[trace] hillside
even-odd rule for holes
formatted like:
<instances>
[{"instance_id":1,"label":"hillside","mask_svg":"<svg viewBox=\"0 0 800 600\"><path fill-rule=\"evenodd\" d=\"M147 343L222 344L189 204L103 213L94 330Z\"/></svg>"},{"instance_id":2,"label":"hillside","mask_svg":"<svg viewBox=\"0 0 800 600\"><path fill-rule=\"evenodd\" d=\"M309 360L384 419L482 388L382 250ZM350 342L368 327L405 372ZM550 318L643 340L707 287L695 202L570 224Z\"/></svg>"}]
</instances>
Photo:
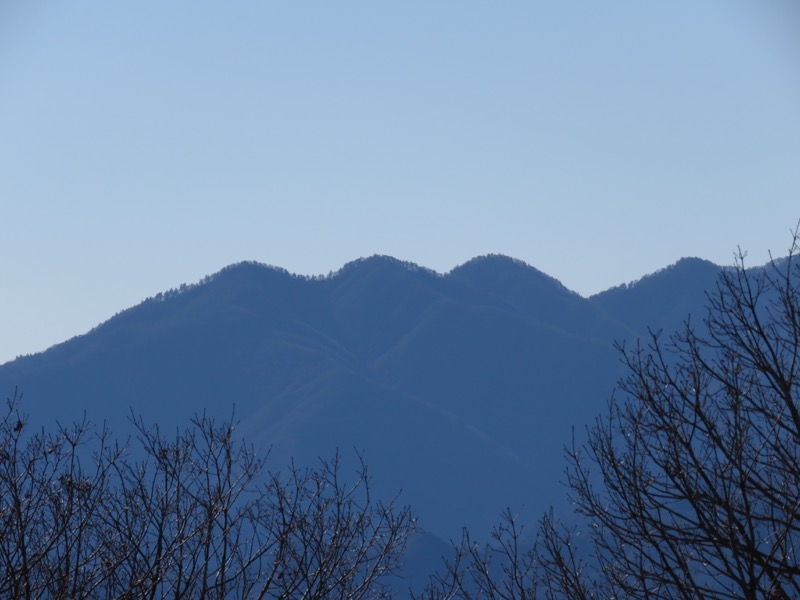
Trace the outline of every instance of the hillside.
<instances>
[{"instance_id":1,"label":"hillside","mask_svg":"<svg viewBox=\"0 0 800 600\"><path fill-rule=\"evenodd\" d=\"M276 469L292 458L304 465L337 450L362 452L382 494L401 492L419 513L423 527L445 539L455 537L464 525L484 536L504 507L525 505L533 517L563 500L561 448L604 408L622 369L612 343L642 334L646 326L671 327L703 305L703 291L719 269L707 262L684 261L631 285L584 299L529 265L503 256L478 257L444 275L388 257L375 256L350 263L328 278L306 278L254 262L233 265L195 285L159 295L122 312L89 332L43 352L0 365L0 387L8 395L18 386L35 423L69 422L84 412L125 435L130 411L168 428L183 424L196 412L229 417L234 406L243 436L270 453L270 464Z\"/></svg>"}]
</instances>

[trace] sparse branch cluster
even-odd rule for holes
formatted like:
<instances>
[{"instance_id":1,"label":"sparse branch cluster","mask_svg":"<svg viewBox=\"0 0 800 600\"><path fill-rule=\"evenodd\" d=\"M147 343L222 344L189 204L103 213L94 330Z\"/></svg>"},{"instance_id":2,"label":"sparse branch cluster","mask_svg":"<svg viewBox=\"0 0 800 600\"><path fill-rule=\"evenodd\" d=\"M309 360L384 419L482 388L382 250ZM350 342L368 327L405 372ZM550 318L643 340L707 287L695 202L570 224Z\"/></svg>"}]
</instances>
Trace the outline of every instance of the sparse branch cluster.
<instances>
[{"instance_id":1,"label":"sparse branch cluster","mask_svg":"<svg viewBox=\"0 0 800 600\"><path fill-rule=\"evenodd\" d=\"M265 472L262 458L235 437L232 423L218 424L205 416L194 419L190 427L171 438L137 420L141 453L117 446L107 431L94 429L85 421L55 432L28 433L15 397L0 421L0 598L183 598L190 599L281 598L388 598L384 576L393 572L408 535L414 530L414 519L409 508L377 502L370 496L370 480L363 465L348 481L338 457L306 471L292 466L285 474Z\"/></svg>"},{"instance_id":2,"label":"sparse branch cluster","mask_svg":"<svg viewBox=\"0 0 800 600\"><path fill-rule=\"evenodd\" d=\"M519 514L508 509L502 513L500 523L492 530L489 542L479 543L472 539L468 531L464 530L461 540L454 544L451 556L444 559L443 568L430 577L429 585L419 594L414 596L414 600L526 600L543 599L548 600L605 598L597 582L589 577L589 561L577 547L578 535L574 528L558 524L551 510L540 519L535 535L527 535Z\"/></svg>"},{"instance_id":3,"label":"sparse branch cluster","mask_svg":"<svg viewBox=\"0 0 800 600\"><path fill-rule=\"evenodd\" d=\"M533 598L538 584L536 555L526 545L518 515L506 510L502 515L501 522L492 532L488 543L482 544L475 541L465 529L459 542L453 544L453 556L444 559L444 569L433 575L427 588L415 600L513 600L519 598Z\"/></svg>"}]
</instances>

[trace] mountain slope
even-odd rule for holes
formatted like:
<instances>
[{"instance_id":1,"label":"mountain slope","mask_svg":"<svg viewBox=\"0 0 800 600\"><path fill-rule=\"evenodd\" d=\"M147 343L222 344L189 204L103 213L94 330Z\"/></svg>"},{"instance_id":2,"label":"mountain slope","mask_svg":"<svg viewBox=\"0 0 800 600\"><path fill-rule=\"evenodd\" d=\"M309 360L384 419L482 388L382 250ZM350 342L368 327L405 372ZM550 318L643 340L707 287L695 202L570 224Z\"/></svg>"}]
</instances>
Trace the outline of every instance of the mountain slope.
<instances>
[{"instance_id":1,"label":"mountain slope","mask_svg":"<svg viewBox=\"0 0 800 600\"><path fill-rule=\"evenodd\" d=\"M39 354L0 365L0 390L23 389L32 419L41 424L74 419L83 412L125 434L130 411L168 428L183 424L196 411L227 417L235 405L241 433L258 446L271 449L270 464L277 468L293 457L302 465L340 449L362 451L382 495L394 494L399 488L420 515L423 526L444 538L455 537L466 524L480 537L486 533L506 506L527 506L532 517L561 500L561 449L604 405L622 371L612 344L641 330L643 320L683 311L678 297L636 285L585 300L534 268L504 256L479 257L444 275L387 257L361 258L326 278L308 279L256 263L236 264L194 286L161 295L125 311L85 334ZM679 290L684 273L678 269L667 288Z\"/></svg>"}]
</instances>

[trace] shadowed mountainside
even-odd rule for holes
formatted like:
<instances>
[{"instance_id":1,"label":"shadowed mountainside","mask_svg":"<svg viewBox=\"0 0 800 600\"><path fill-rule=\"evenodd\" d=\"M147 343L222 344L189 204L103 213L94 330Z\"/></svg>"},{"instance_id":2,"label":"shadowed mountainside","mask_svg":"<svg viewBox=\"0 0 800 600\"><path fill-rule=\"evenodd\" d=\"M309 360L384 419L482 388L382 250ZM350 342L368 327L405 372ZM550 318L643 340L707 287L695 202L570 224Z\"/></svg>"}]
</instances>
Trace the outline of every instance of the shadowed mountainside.
<instances>
[{"instance_id":1,"label":"shadowed mountainside","mask_svg":"<svg viewBox=\"0 0 800 600\"><path fill-rule=\"evenodd\" d=\"M675 264L643 278L632 284L619 286L592 296L591 300L617 319L623 321L639 336L646 336L649 328L655 332L659 329L669 332L680 329L688 317L696 325L700 325L705 312L705 293L713 291L723 268L708 261L697 258L683 258Z\"/></svg>"},{"instance_id":2,"label":"shadowed mountainside","mask_svg":"<svg viewBox=\"0 0 800 600\"><path fill-rule=\"evenodd\" d=\"M696 259L684 260L643 280L584 299L529 265L503 256L478 257L444 275L387 257L377 256L352 262L328 278L306 278L256 263L235 264L197 284L159 295L121 313L87 333L45 351L0 366L0 388L10 394L16 386L25 393L25 407L36 424L71 421L83 413L125 434L130 411L172 429L200 411L227 418L235 405L241 433L258 447L271 448L270 463L275 468L293 458L302 465L340 449L346 454L361 450L382 494L392 494L399 489L420 515L422 526L444 538L456 537L464 524L482 538L504 508L526 506L533 517L563 500L561 451L604 406L622 370L612 343L646 333L646 326L671 328L704 305L704 290L713 285L720 268Z\"/></svg>"}]
</instances>

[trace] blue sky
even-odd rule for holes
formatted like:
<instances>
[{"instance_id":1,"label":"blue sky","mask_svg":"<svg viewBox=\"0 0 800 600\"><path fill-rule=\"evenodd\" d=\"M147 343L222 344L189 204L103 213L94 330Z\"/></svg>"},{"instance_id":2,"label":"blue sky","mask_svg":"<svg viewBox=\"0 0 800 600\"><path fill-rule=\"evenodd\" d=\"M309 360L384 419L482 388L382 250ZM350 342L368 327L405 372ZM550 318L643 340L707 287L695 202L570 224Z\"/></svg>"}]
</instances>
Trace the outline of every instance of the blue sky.
<instances>
[{"instance_id":1,"label":"blue sky","mask_svg":"<svg viewBox=\"0 0 800 600\"><path fill-rule=\"evenodd\" d=\"M43 349L86 330L140 300L247 258L306 274L327 273L360 256L385 253L444 272L476 255L494 252L521 258L585 295L638 277L690 255L728 265L738 244L759 264L789 246L788 230L800 219L800 10L793 0L529 1L276 2L268 0L217 2L3 0L0 4L0 224L2 228L0 361Z\"/></svg>"}]
</instances>

